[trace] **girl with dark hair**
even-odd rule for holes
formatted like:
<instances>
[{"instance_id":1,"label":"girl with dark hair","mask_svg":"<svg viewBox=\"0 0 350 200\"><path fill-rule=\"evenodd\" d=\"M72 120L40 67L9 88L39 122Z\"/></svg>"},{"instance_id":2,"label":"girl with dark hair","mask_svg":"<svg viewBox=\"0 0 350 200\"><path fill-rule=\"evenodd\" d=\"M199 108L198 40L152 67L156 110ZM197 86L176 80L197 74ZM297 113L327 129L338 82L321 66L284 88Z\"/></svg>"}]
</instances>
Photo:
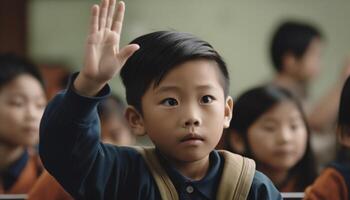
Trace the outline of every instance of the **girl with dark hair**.
<instances>
[{"instance_id":1,"label":"girl with dark hair","mask_svg":"<svg viewBox=\"0 0 350 200\"><path fill-rule=\"evenodd\" d=\"M299 192L304 190L313 181L316 174L313 157L310 146L309 138L310 136L309 129L306 122L304 113L299 102L286 90L276 86L269 85L251 89L240 96L237 100L234 106L232 119L226 135L226 149L238 153L240 153L255 160L257 164L257 169L267 175L273 182L281 192Z\"/></svg>"}]
</instances>

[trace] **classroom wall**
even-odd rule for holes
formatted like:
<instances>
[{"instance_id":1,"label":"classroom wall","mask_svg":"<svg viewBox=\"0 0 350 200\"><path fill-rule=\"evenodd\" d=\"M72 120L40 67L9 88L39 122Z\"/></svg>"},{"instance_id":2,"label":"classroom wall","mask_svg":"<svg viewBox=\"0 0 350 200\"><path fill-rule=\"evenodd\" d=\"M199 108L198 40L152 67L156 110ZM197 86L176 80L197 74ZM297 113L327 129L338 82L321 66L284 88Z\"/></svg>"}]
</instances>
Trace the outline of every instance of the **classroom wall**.
<instances>
[{"instance_id":1,"label":"classroom wall","mask_svg":"<svg viewBox=\"0 0 350 200\"><path fill-rule=\"evenodd\" d=\"M122 44L126 44L134 38L143 34L158 30L174 30L193 33L212 44L222 55L230 68L231 80L231 93L235 96L243 90L256 84L269 80L273 73L269 59L268 48L271 33L276 24L284 19L298 19L316 23L322 30L326 38L322 70L321 75L312 86L312 96L316 98L336 81L346 55L350 54L350 24L348 20L350 16L350 1L344 0L306 0L302 1L282 0L221 0L216 1L202 0L125 0L127 7L122 38ZM32 0L30 4L29 33L29 53L34 60L41 63L63 63L73 70L77 70L81 67L84 43L86 37L90 6L99 1L91 0ZM119 94L125 94L118 78L112 82L113 90Z\"/></svg>"}]
</instances>

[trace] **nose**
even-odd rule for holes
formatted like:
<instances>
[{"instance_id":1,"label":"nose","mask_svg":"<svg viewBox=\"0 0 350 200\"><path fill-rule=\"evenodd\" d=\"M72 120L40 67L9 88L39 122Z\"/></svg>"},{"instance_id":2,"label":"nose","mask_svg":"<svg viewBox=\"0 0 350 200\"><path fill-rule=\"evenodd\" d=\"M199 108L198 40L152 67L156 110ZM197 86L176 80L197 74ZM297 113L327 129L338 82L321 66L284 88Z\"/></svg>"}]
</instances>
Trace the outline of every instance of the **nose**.
<instances>
[{"instance_id":1,"label":"nose","mask_svg":"<svg viewBox=\"0 0 350 200\"><path fill-rule=\"evenodd\" d=\"M292 131L287 128L281 128L279 135L279 142L282 143L287 143L291 140L293 136L292 135Z\"/></svg>"},{"instance_id":2,"label":"nose","mask_svg":"<svg viewBox=\"0 0 350 200\"><path fill-rule=\"evenodd\" d=\"M193 127L197 127L201 125L200 113L199 109L196 109L195 106L188 106L188 107L184 109L184 113L183 117L182 126L185 128Z\"/></svg>"},{"instance_id":3,"label":"nose","mask_svg":"<svg viewBox=\"0 0 350 200\"><path fill-rule=\"evenodd\" d=\"M192 118L187 120L186 120L184 124L184 127L199 126L200 125L200 121L198 119Z\"/></svg>"}]
</instances>

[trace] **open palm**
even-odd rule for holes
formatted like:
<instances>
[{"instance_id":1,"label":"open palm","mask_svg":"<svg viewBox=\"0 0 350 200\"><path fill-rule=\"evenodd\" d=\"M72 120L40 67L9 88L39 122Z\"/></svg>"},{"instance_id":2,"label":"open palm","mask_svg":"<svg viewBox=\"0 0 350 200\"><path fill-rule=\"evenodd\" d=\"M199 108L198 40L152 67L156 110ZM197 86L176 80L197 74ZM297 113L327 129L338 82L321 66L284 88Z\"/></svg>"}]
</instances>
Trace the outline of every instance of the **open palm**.
<instances>
[{"instance_id":1,"label":"open palm","mask_svg":"<svg viewBox=\"0 0 350 200\"><path fill-rule=\"evenodd\" d=\"M126 61L139 47L135 44L128 45L120 49L119 48L120 38L125 10L125 6L123 2L118 2L117 12L114 20L113 21L115 10L116 0L102 0L101 5L94 5L91 11L92 15L89 29L90 29L87 40L84 61L84 66L81 71L80 76L84 76L84 80L88 80L94 83L100 84L104 84L114 77L120 70Z\"/></svg>"}]
</instances>

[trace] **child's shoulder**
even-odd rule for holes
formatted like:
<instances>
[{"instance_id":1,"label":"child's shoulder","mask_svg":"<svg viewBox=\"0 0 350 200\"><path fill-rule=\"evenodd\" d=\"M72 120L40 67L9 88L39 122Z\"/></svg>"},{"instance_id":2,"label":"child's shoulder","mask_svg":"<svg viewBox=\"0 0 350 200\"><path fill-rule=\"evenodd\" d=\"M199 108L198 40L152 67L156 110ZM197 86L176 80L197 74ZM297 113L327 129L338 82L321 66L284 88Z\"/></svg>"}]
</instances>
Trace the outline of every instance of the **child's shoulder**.
<instances>
[{"instance_id":1,"label":"child's shoulder","mask_svg":"<svg viewBox=\"0 0 350 200\"><path fill-rule=\"evenodd\" d=\"M305 199L311 200L313 199L317 199L321 197L325 199L348 199L348 190L349 192L348 186L343 175L342 174L338 169L340 169L340 165L334 165L332 164L326 168L321 172L320 176L316 179L314 183L305 190Z\"/></svg>"},{"instance_id":2,"label":"child's shoulder","mask_svg":"<svg viewBox=\"0 0 350 200\"><path fill-rule=\"evenodd\" d=\"M251 186L250 191L248 198L249 199L282 199L280 192L279 192L269 178L265 175L259 171L256 170L254 176L253 181Z\"/></svg>"},{"instance_id":3,"label":"child's shoulder","mask_svg":"<svg viewBox=\"0 0 350 200\"><path fill-rule=\"evenodd\" d=\"M332 172L335 173L337 172L341 174L346 178L349 180L350 180L350 165L349 163L333 162L329 164L325 170L328 173ZM335 170L332 170L333 169Z\"/></svg>"},{"instance_id":4,"label":"child's shoulder","mask_svg":"<svg viewBox=\"0 0 350 200\"><path fill-rule=\"evenodd\" d=\"M226 182L231 182L236 179L243 181L242 186L247 186L246 191L242 190L240 192L248 192L248 199L259 199L263 197L266 199L281 199L280 194L273 184L270 179L260 172L255 169L255 163L253 160L231 152L219 150L220 155L224 158L224 167L222 177L223 177L221 181L225 182L225 177L229 177Z\"/></svg>"}]
</instances>

